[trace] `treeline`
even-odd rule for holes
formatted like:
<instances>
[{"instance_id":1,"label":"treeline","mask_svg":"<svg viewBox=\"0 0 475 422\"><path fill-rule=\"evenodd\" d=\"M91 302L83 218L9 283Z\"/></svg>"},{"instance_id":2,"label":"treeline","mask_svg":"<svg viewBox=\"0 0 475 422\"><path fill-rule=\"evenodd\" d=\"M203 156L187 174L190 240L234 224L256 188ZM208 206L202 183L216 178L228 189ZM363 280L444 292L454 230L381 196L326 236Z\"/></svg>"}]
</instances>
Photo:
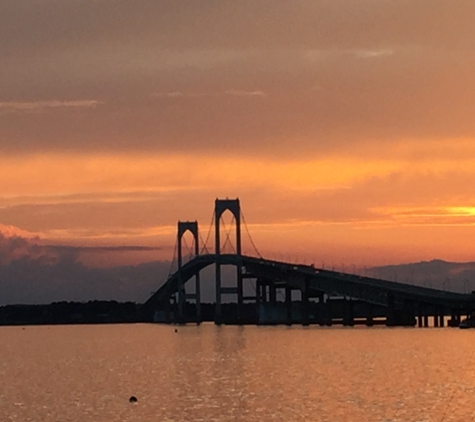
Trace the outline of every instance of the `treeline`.
<instances>
[{"instance_id":1,"label":"treeline","mask_svg":"<svg viewBox=\"0 0 475 422\"><path fill-rule=\"evenodd\" d=\"M124 323L141 322L140 305L132 302L121 303L116 301L95 301L85 302L56 302L45 305L6 305L0 307L0 325L22 325L45 324L82 324L105 323Z\"/></svg>"},{"instance_id":2,"label":"treeline","mask_svg":"<svg viewBox=\"0 0 475 422\"><path fill-rule=\"evenodd\" d=\"M43 305L10 305L0 306L0 325L44 325L67 324L90 324L150 322L154 321L154 313L143 309L142 304L131 302L103 301L94 300L87 302L70 302L64 301ZM232 303L222 305L223 322L232 323L236 321L238 310L237 305ZM245 304L241 313L241 321L245 323L257 323L255 304ZM201 303L202 321L214 321L215 309L215 303ZM188 322L196 321L196 308L194 304L187 303L184 310L185 318ZM171 309L171 318L167 322L175 322L176 306Z\"/></svg>"}]
</instances>

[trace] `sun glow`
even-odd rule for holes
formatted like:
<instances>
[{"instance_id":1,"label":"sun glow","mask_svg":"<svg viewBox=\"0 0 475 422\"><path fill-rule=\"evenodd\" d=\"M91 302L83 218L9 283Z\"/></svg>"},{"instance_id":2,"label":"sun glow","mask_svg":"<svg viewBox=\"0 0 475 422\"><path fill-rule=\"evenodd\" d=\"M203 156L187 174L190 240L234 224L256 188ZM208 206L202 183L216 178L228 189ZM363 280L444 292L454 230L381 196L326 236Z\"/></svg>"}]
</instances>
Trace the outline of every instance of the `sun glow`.
<instances>
[{"instance_id":1,"label":"sun glow","mask_svg":"<svg viewBox=\"0 0 475 422\"><path fill-rule=\"evenodd\" d=\"M468 207L464 206L466 207L451 207L446 210L451 214L455 216L462 216L460 217L469 216L475 216L475 207Z\"/></svg>"},{"instance_id":2,"label":"sun glow","mask_svg":"<svg viewBox=\"0 0 475 422\"><path fill-rule=\"evenodd\" d=\"M112 245L123 244L163 245L168 248L174 241L176 220L199 219L202 230L207 230L214 199L218 197L240 197L253 234L264 249L315 251L329 259L327 250L336 256L351 255L353 248L366 248L375 261L375 254L390 255L397 249L402 257L410 249L406 248L408 238L415 242L410 230L423 230L416 245L422 252L436 254L431 237L437 229L468 229L475 226L475 207L452 205L463 202L470 204L472 200L463 192L475 179L469 160L460 165L451 160L443 160L440 156L420 158L416 167L394 153L394 157L333 155L296 160L283 157L201 156L182 154L52 154L0 157L2 176L0 180L0 217L3 221L39 235L48 242ZM404 142L400 146L405 155L410 154L410 147ZM460 242L453 247L460 250L464 247ZM407 228L406 238L398 237Z\"/></svg>"}]
</instances>

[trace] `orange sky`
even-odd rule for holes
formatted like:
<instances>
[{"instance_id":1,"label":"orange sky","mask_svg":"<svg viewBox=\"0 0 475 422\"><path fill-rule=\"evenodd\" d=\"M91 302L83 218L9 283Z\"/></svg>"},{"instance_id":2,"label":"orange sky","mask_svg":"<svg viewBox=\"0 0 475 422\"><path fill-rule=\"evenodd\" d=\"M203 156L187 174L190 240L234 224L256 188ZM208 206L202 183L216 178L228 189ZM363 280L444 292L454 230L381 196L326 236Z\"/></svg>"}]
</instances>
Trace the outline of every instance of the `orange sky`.
<instances>
[{"instance_id":1,"label":"orange sky","mask_svg":"<svg viewBox=\"0 0 475 422\"><path fill-rule=\"evenodd\" d=\"M16 227L48 244L91 246L136 245L160 249L93 257L96 264L143 260L172 259L176 220L198 219L205 237L216 197L239 197L253 239L265 257L336 266L366 266L437 258L459 261L474 260L472 241L475 234L475 109L473 100L475 92L475 3L471 1L380 1L361 0L273 2L265 0L188 2L131 0L118 0L112 9L107 1L35 2L28 0L21 6L13 1L0 7L0 224ZM245 252L253 251L245 236Z\"/></svg>"}]
</instances>

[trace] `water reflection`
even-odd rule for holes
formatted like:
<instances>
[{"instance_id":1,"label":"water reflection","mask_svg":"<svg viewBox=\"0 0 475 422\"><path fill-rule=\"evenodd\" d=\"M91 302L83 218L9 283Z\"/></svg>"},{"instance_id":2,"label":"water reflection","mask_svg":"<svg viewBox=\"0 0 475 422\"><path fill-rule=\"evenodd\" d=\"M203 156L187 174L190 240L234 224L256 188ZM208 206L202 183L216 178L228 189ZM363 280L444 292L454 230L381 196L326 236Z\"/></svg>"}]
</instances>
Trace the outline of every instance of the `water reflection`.
<instances>
[{"instance_id":1,"label":"water reflection","mask_svg":"<svg viewBox=\"0 0 475 422\"><path fill-rule=\"evenodd\" d=\"M451 329L420 329L285 327L221 327L206 324L199 326L176 327L155 325L68 326L54 327L0 327L0 420L11 421L319 421L461 421L475 416L472 404L475 388L473 343L475 331ZM138 403L128 402L131 395L138 397Z\"/></svg>"}]
</instances>

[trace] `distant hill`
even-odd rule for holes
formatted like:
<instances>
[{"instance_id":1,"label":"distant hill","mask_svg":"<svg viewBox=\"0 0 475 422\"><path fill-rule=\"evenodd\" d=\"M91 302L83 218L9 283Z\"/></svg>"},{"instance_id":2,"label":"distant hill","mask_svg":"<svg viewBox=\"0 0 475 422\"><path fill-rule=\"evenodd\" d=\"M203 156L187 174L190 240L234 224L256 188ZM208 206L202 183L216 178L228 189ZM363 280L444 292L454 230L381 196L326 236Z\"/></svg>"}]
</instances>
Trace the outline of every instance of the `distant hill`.
<instances>
[{"instance_id":1,"label":"distant hill","mask_svg":"<svg viewBox=\"0 0 475 422\"><path fill-rule=\"evenodd\" d=\"M475 289L475 262L465 262L463 263L449 262L443 260L435 259L434 260L403 264L373 267L368 270L368 275L378 278L405 283L430 287L444 290L448 290L462 292L469 292Z\"/></svg>"},{"instance_id":2,"label":"distant hill","mask_svg":"<svg viewBox=\"0 0 475 422\"><path fill-rule=\"evenodd\" d=\"M52 263L23 257L6 264L0 264L0 305L13 304L45 304L53 302L70 301L82 302L97 301L143 302L166 281L172 263L165 261L157 261L134 265L105 268L90 268L76 261L64 258ZM475 290L475 262L455 263L438 260L367 268L364 274L378 278L446 290L468 292ZM203 302L212 302L214 298L214 272L212 267L207 267L201 273L202 297ZM223 268L223 277L234 277L234 268ZM253 288L247 285L246 295L254 295ZM191 282L190 289L194 288Z\"/></svg>"},{"instance_id":3,"label":"distant hill","mask_svg":"<svg viewBox=\"0 0 475 422\"><path fill-rule=\"evenodd\" d=\"M9 304L45 304L53 302L68 301L84 302L94 300L105 301L114 300L122 302L143 302L165 281L170 267L170 263L157 261L142 264L107 268L89 268L78 262L60 262L45 265L35 260L25 259L13 261L7 265L0 265L0 305Z\"/></svg>"}]
</instances>

